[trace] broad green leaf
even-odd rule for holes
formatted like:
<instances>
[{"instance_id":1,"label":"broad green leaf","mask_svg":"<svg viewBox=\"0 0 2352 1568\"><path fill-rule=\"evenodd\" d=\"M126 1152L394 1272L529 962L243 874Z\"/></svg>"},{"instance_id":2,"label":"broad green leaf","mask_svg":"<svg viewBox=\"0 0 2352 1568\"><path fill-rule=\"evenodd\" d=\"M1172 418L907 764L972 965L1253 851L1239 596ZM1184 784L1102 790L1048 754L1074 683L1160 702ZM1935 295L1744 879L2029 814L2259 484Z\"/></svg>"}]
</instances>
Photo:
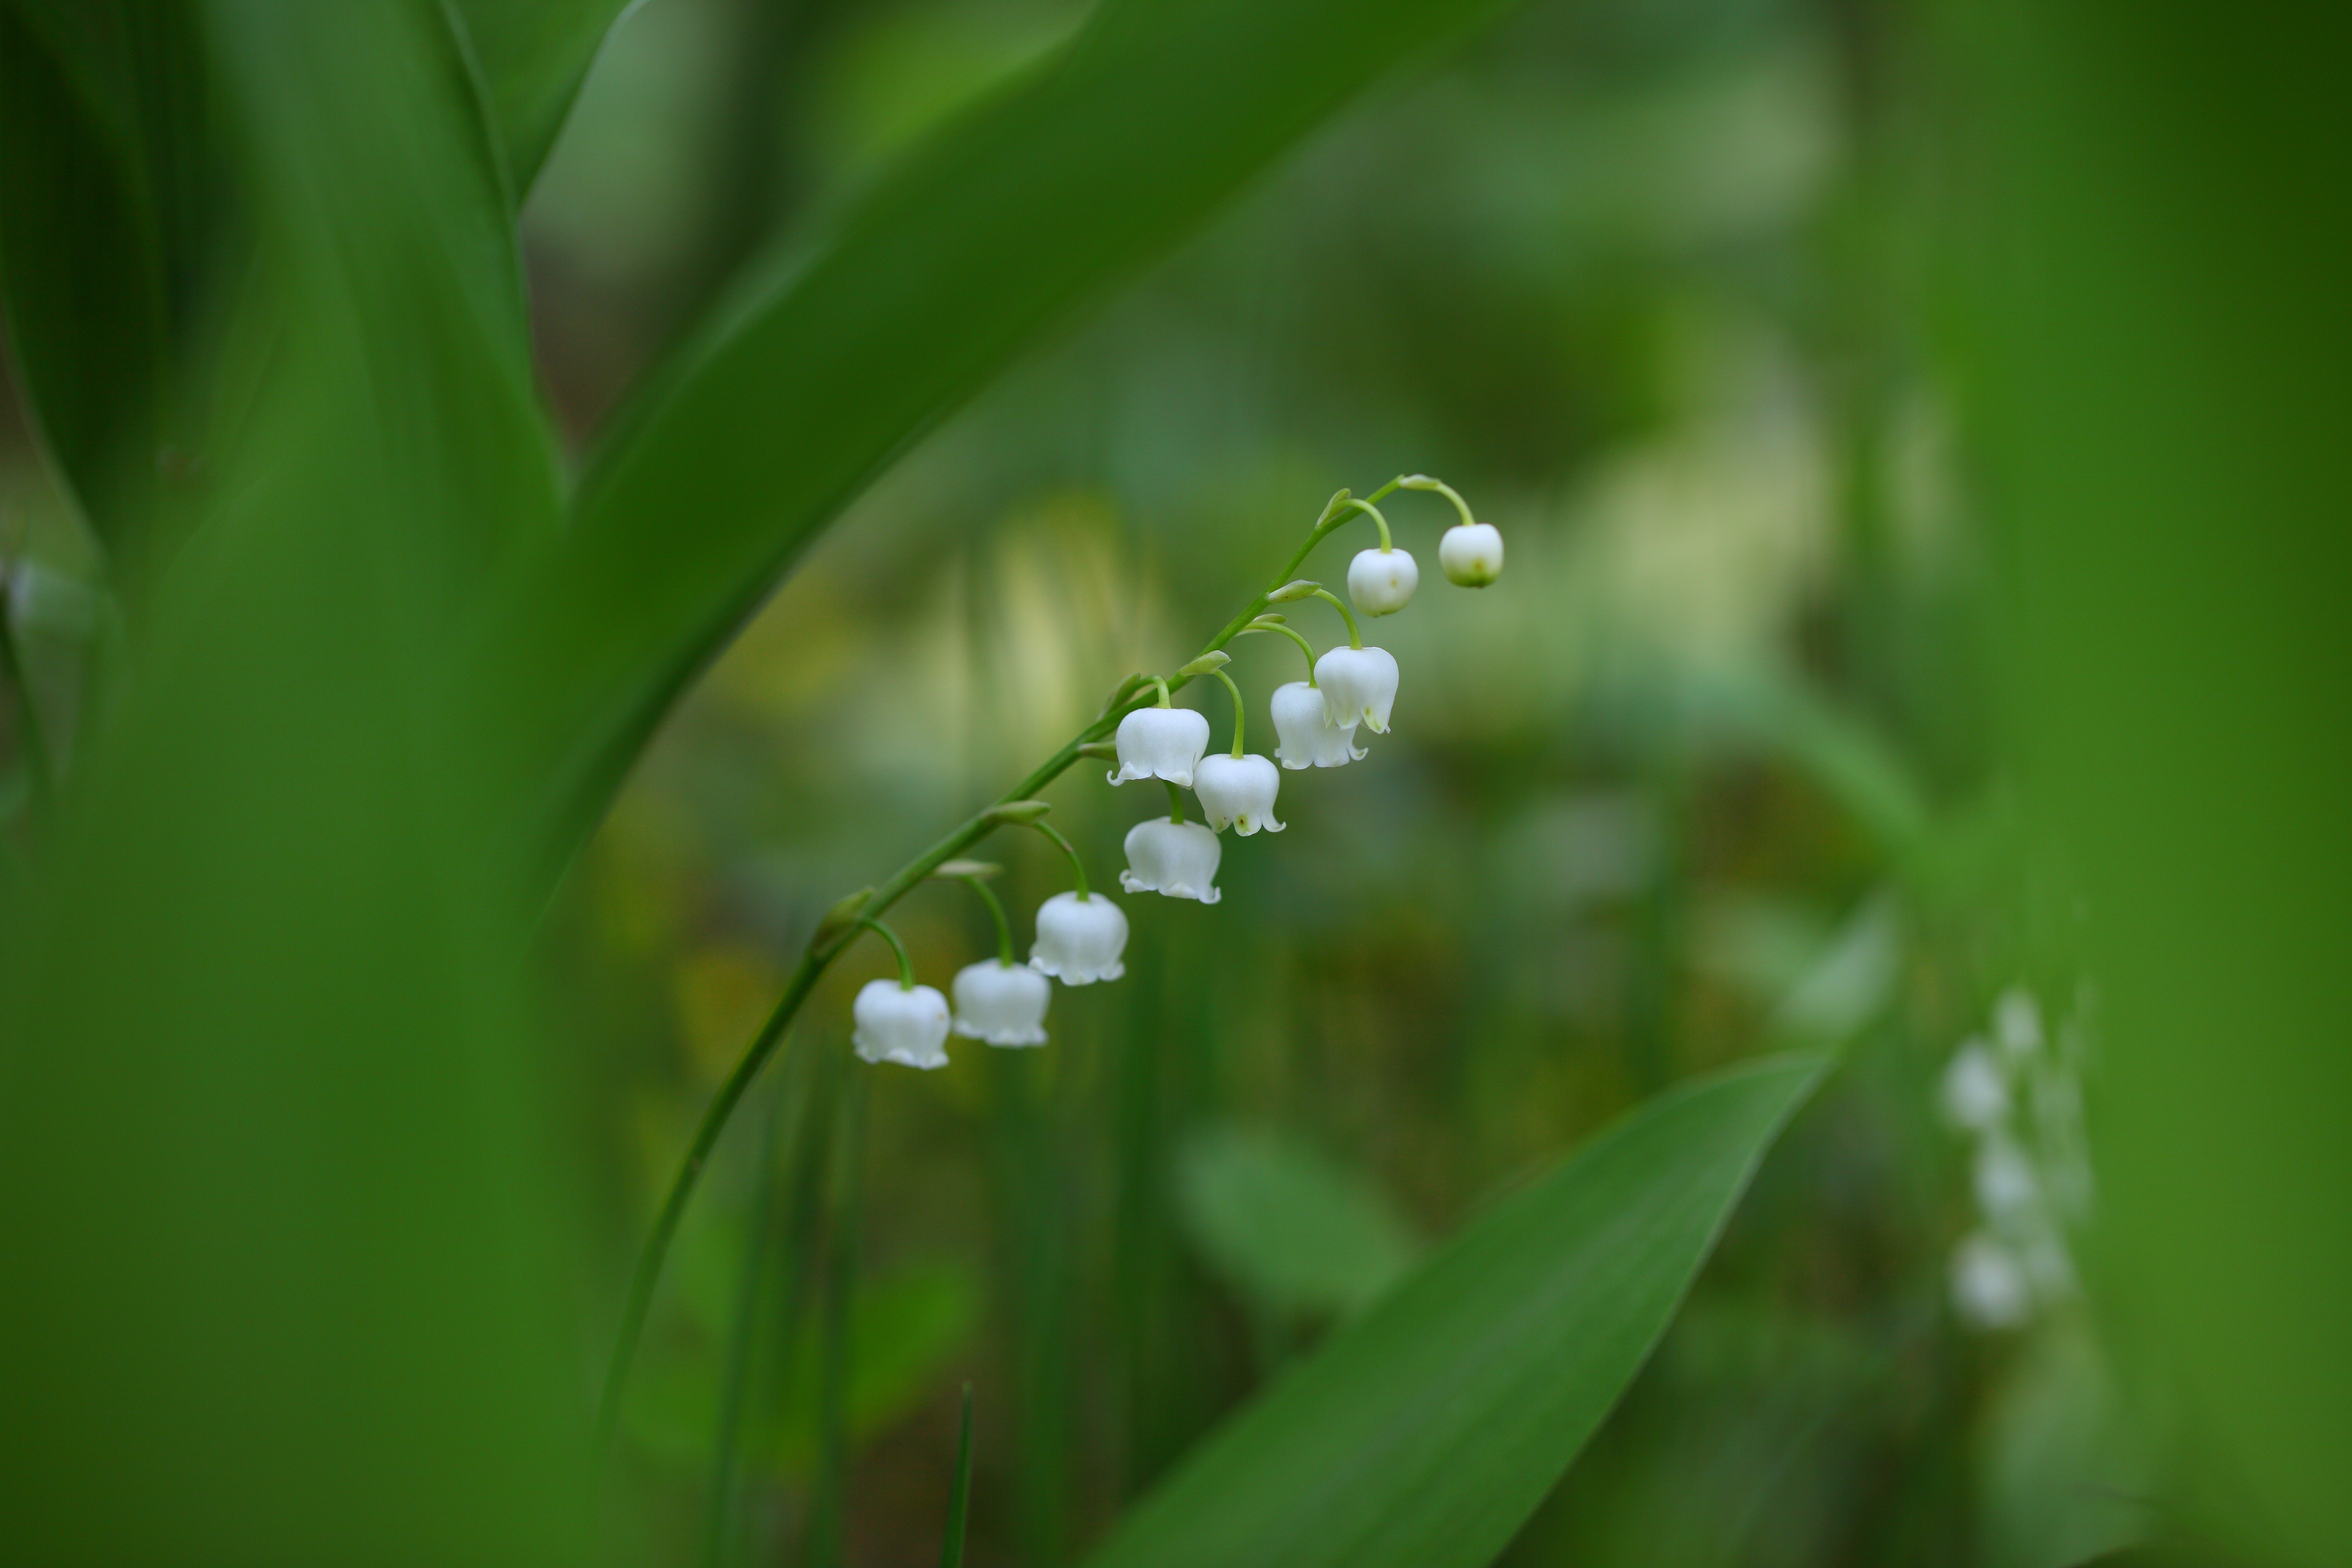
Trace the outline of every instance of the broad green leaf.
<instances>
[{"instance_id":1,"label":"broad green leaf","mask_svg":"<svg viewBox=\"0 0 2352 1568\"><path fill-rule=\"evenodd\" d=\"M168 408L172 372L191 328L187 316L206 248L210 144L205 127L205 72L186 6L173 0L142 5L119 0L6 0L0 4L0 285L17 368L47 444L100 534L122 565L134 559L163 476L186 465Z\"/></svg>"},{"instance_id":2,"label":"broad green leaf","mask_svg":"<svg viewBox=\"0 0 2352 1568\"><path fill-rule=\"evenodd\" d=\"M42 915L0 909L0 1242L13 1264L0 1310L0 1381L9 1391L0 1479L12 1556L26 1562L577 1563L586 1559L579 1387L571 1337L568 1213L541 1120L551 1100L481 840L476 745L447 719L453 624L515 533L551 530L558 510L551 448L534 404L507 212L437 0L207 0L203 31L251 219L257 261L226 331L262 343L241 436L210 454L202 516L152 592L136 675L88 744L42 858Z\"/></svg>"},{"instance_id":3,"label":"broad green leaf","mask_svg":"<svg viewBox=\"0 0 2352 1568\"><path fill-rule=\"evenodd\" d=\"M1414 1237L1388 1198L1364 1173L1341 1168L1315 1150L1276 1131L1218 1127L1193 1136L1179 1152L1176 1193L1187 1229L1219 1273L1246 1297L1277 1314L1302 1316L1342 1314L1367 1306L1403 1274L1416 1251Z\"/></svg>"},{"instance_id":4,"label":"broad green leaf","mask_svg":"<svg viewBox=\"0 0 2352 1568\"><path fill-rule=\"evenodd\" d=\"M1499 1552L1573 1459L1656 1344L1764 1152L1824 1069L1822 1058L1795 1056L1746 1065L1676 1089L1630 1115L1558 1168L1503 1201L1244 1410L1137 1506L1088 1562L1089 1568L1250 1567L1475 1568Z\"/></svg>"},{"instance_id":5,"label":"broad green leaf","mask_svg":"<svg viewBox=\"0 0 2352 1568\"><path fill-rule=\"evenodd\" d=\"M769 272L720 310L651 384L592 468L566 549L518 603L503 700L529 721L513 734L519 784L549 792L525 828L535 852L558 866L593 821L662 712L840 508L898 453L1072 309L1173 246L1270 161L1393 65L1496 12L1497 0L1135 0L1108 8L1021 88L980 109L909 156L803 265Z\"/></svg>"},{"instance_id":6,"label":"broad green leaf","mask_svg":"<svg viewBox=\"0 0 2352 1568\"><path fill-rule=\"evenodd\" d=\"M517 204L529 192L605 37L626 5L627 0L457 0L504 148Z\"/></svg>"}]
</instances>

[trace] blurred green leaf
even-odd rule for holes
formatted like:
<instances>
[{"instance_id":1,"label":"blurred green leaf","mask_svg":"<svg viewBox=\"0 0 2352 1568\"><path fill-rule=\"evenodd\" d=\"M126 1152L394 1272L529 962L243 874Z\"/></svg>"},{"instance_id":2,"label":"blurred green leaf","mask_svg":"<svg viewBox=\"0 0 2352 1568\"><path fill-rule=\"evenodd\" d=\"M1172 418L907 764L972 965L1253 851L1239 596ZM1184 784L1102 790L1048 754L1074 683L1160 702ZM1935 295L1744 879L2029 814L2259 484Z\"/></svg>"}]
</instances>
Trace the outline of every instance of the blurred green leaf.
<instances>
[{"instance_id":1,"label":"blurred green leaf","mask_svg":"<svg viewBox=\"0 0 2352 1568\"><path fill-rule=\"evenodd\" d=\"M980 1289L969 1272L958 1264L939 1261L897 1269L855 1287L845 1403L851 1437L863 1442L899 1419L929 1394L949 1362L967 1345L980 1312ZM629 1436L651 1453L682 1467L706 1460L719 1395L707 1348L720 1340L720 1306L714 1300L689 1308L704 1353L677 1353L651 1358L627 1416ZM803 1470L812 1464L819 1445L820 1348L816 1334L803 1332L793 1347L793 1364L783 1371L786 1404L764 1414L750 1446L761 1464Z\"/></svg>"},{"instance_id":2,"label":"blurred green leaf","mask_svg":"<svg viewBox=\"0 0 2352 1568\"><path fill-rule=\"evenodd\" d=\"M520 204L543 164L603 42L627 5L627 0L457 0L504 148L515 203Z\"/></svg>"},{"instance_id":3,"label":"blurred green leaf","mask_svg":"<svg viewBox=\"0 0 2352 1568\"><path fill-rule=\"evenodd\" d=\"M186 5L105 0L8 0L0 5L0 280L15 361L50 448L100 536L123 564L156 501L159 468L166 465L168 382L189 325L185 319L206 239L204 206L211 147L204 122L207 75Z\"/></svg>"},{"instance_id":4,"label":"blurred green leaf","mask_svg":"<svg viewBox=\"0 0 2352 1568\"><path fill-rule=\"evenodd\" d=\"M2148 1433L2118 1401L2103 1350L2082 1316L2066 1312L2036 1328L2015 1357L2000 1367L1982 1427L1977 1435L1979 1485L1984 1500L1980 1559L1985 1568L2065 1568L2146 1541L2153 1526Z\"/></svg>"},{"instance_id":5,"label":"blurred green leaf","mask_svg":"<svg viewBox=\"0 0 2352 1568\"><path fill-rule=\"evenodd\" d=\"M1139 1504L1089 1562L1092 1568L1254 1564L1471 1568L1497 1553L1581 1448L1655 1345L1767 1147L1823 1070L1819 1058L1781 1058L1733 1069L1668 1092L1608 1131L1558 1169L1502 1202L1208 1441Z\"/></svg>"},{"instance_id":6,"label":"blurred green leaf","mask_svg":"<svg viewBox=\"0 0 2352 1568\"><path fill-rule=\"evenodd\" d=\"M556 521L552 451L535 405L509 224L442 9L431 1L211 0L202 29L250 205L257 260L227 331L253 351L255 409L210 466L201 517L153 593L137 679L92 739L42 863L45 909L0 933L0 1237L19 1273L0 1306L0 1380L10 1389L0 1479L13 1555L38 1562L581 1562L583 1411L571 1347L572 1214L541 1118L553 1097L520 989L507 894L489 876L474 740L451 723L455 625L512 539Z\"/></svg>"},{"instance_id":7,"label":"blurred green leaf","mask_svg":"<svg viewBox=\"0 0 2352 1568\"><path fill-rule=\"evenodd\" d=\"M1195 1136L1180 1152L1176 1184L1181 1210L1197 1244L1228 1281L1273 1312L1300 1316L1347 1313L1370 1303L1406 1270L1416 1249L1412 1234L1384 1194L1363 1173L1342 1169L1309 1147L1272 1129L1255 1130L1214 1128Z\"/></svg>"},{"instance_id":8,"label":"blurred green leaf","mask_svg":"<svg viewBox=\"0 0 2352 1568\"><path fill-rule=\"evenodd\" d=\"M1978 374L1973 408L2005 549L2001 625L2034 809L2075 875L2105 1038L2093 1122L2102 1263L2090 1280L2117 1333L2118 1361L2175 1412L2184 1452L2168 1468L2189 1528L2256 1561L2317 1564L2352 1562L2352 1152L2344 1127L2352 1094L2352 964L2346 963L2345 887L2352 879L2352 651L2344 606L2352 574L2352 470L2340 433L2352 417L2352 296L2343 285L2352 213L2311 193L2342 187L2348 164L2339 86L2352 52L2352 12L2260 7L2221 26L2200 5L2103 3L2056 9L2007 1L1948 8L1948 38L1983 81L1984 228L1961 253Z\"/></svg>"},{"instance_id":9,"label":"blurred green leaf","mask_svg":"<svg viewBox=\"0 0 2352 1568\"><path fill-rule=\"evenodd\" d=\"M1108 8L1020 89L984 106L908 157L813 256L769 272L720 310L655 379L593 463L566 548L517 603L509 669L491 696L516 714L514 774L524 790L543 790L527 834L551 868L562 863L677 693L773 586L814 533L896 455L1072 308L1171 247L1259 170L1385 69L1499 9L1499 0L1133 0Z\"/></svg>"},{"instance_id":10,"label":"blurred green leaf","mask_svg":"<svg viewBox=\"0 0 2352 1568\"><path fill-rule=\"evenodd\" d=\"M1900 854L1916 844L1931 818L1927 804L1901 757L1864 722L1843 711L1804 676L1771 663L1758 663L1736 668L1696 670L1688 674L1688 695L1702 713L1777 752L1813 778L1891 853Z\"/></svg>"}]
</instances>

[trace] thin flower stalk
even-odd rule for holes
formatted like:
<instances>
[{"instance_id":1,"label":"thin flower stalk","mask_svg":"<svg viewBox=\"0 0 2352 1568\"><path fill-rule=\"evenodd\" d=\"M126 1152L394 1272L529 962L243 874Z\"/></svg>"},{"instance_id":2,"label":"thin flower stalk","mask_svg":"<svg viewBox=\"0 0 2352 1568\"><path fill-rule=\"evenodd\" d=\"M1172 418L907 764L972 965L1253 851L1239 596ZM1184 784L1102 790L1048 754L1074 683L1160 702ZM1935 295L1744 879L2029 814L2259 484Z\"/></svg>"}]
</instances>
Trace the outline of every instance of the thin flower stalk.
<instances>
[{"instance_id":1,"label":"thin flower stalk","mask_svg":"<svg viewBox=\"0 0 2352 1568\"><path fill-rule=\"evenodd\" d=\"M963 855L1011 819L1001 814L1035 799L1078 760L1084 748L1101 746L1130 713L1148 706L1161 706L1199 675L1181 669L1171 676L1132 675L1117 689L1103 712L1009 790L960 823L862 896L852 895L819 927L789 977L774 1007L707 1108L669 1185L635 1265L600 1393L594 1436L598 1456L609 1456L625 1386L667 1256L700 1175L742 1098L827 970L856 938L859 920L878 918L946 861ZM1359 510L1344 489L1333 496L1286 563L1203 646L1202 654L1223 652L1234 638L1253 626L1273 604L1321 591L1297 579L1297 570L1318 544ZM1407 485L1407 476L1399 476L1361 500L1369 507ZM1060 835L1039 822L1038 827L1067 847Z\"/></svg>"}]
</instances>

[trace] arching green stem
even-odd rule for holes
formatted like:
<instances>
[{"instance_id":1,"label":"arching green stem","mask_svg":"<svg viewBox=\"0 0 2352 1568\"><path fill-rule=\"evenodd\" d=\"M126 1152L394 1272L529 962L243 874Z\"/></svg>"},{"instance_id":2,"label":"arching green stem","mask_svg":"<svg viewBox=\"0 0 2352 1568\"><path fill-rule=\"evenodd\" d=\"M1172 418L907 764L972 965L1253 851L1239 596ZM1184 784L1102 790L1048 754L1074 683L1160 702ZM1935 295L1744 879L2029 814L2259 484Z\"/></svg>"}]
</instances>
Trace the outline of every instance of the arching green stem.
<instances>
[{"instance_id":1,"label":"arching green stem","mask_svg":"<svg viewBox=\"0 0 2352 1568\"><path fill-rule=\"evenodd\" d=\"M1311 688L1317 685L1314 668L1316 656L1311 645L1301 635L1276 617L1261 617L1244 630L1244 635L1254 632L1277 633L1287 637L1297 645L1305 658L1307 668L1307 684Z\"/></svg>"},{"instance_id":2,"label":"arching green stem","mask_svg":"<svg viewBox=\"0 0 2352 1568\"><path fill-rule=\"evenodd\" d=\"M1226 686L1232 697L1234 711L1234 733L1231 755L1238 760L1245 754L1244 742L1245 720L1245 703L1238 686L1225 671L1221 668L1211 672Z\"/></svg>"},{"instance_id":3,"label":"arching green stem","mask_svg":"<svg viewBox=\"0 0 2352 1568\"><path fill-rule=\"evenodd\" d=\"M1371 517L1378 528L1381 539L1381 549L1384 553L1393 550L1391 535L1384 517L1376 507L1367 500L1350 498L1345 504L1346 509L1364 513Z\"/></svg>"},{"instance_id":4,"label":"arching green stem","mask_svg":"<svg viewBox=\"0 0 2352 1568\"><path fill-rule=\"evenodd\" d=\"M1152 681L1157 689L1157 706L1165 709L1172 707L1169 683L1164 678L1155 677Z\"/></svg>"},{"instance_id":5,"label":"arching green stem","mask_svg":"<svg viewBox=\"0 0 2352 1568\"><path fill-rule=\"evenodd\" d=\"M1363 646L1356 619L1347 604L1328 590L1318 588L1313 596L1328 601L1338 610L1346 624L1351 649L1361 650Z\"/></svg>"},{"instance_id":6,"label":"arching green stem","mask_svg":"<svg viewBox=\"0 0 2352 1568\"><path fill-rule=\"evenodd\" d=\"M982 878L976 875L960 878L982 900L989 909L998 935L1000 964L1008 968L1014 965L1013 941L1008 918L1001 901Z\"/></svg>"},{"instance_id":7,"label":"arching green stem","mask_svg":"<svg viewBox=\"0 0 2352 1568\"><path fill-rule=\"evenodd\" d=\"M1186 819L1180 788L1172 782L1165 783L1171 805L1171 823L1181 826L1185 823Z\"/></svg>"},{"instance_id":8,"label":"arching green stem","mask_svg":"<svg viewBox=\"0 0 2352 1568\"><path fill-rule=\"evenodd\" d=\"M1401 477L1393 485L1407 489L1441 493L1452 502L1459 514L1462 525L1475 525L1475 519L1465 499L1449 485L1430 476L1417 474Z\"/></svg>"},{"instance_id":9,"label":"arching green stem","mask_svg":"<svg viewBox=\"0 0 2352 1568\"><path fill-rule=\"evenodd\" d=\"M916 984L915 973L909 954L897 933L880 921L870 918L861 918L857 923L877 932L887 942L896 956L899 972L899 983L902 990L912 990Z\"/></svg>"},{"instance_id":10,"label":"arching green stem","mask_svg":"<svg viewBox=\"0 0 2352 1568\"><path fill-rule=\"evenodd\" d=\"M1080 902L1088 901L1090 895L1083 861L1073 845L1054 826L1041 818L1028 825L1053 841L1068 858L1073 868L1076 895Z\"/></svg>"}]
</instances>

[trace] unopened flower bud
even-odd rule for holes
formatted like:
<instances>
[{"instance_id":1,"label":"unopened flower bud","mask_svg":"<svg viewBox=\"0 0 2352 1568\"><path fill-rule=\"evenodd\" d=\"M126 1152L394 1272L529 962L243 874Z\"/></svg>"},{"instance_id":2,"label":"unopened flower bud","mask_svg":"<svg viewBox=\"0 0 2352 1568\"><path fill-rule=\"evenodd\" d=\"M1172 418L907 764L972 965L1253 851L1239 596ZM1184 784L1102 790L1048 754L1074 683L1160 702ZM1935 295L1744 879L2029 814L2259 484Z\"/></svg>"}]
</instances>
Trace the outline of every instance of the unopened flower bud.
<instances>
[{"instance_id":1,"label":"unopened flower bud","mask_svg":"<svg viewBox=\"0 0 2352 1568\"><path fill-rule=\"evenodd\" d=\"M1021 826L1034 822L1047 815L1053 809L1050 803L1039 800L1024 800L1000 804L983 813L983 820L995 826Z\"/></svg>"},{"instance_id":2,"label":"unopened flower bud","mask_svg":"<svg viewBox=\"0 0 2352 1568\"><path fill-rule=\"evenodd\" d=\"M1373 647L1356 648L1335 647L1323 653L1315 664L1315 676L1335 725L1352 731L1359 722L1379 734L1386 734L1399 680L1398 662L1386 650Z\"/></svg>"},{"instance_id":3,"label":"unopened flower bud","mask_svg":"<svg viewBox=\"0 0 2352 1568\"><path fill-rule=\"evenodd\" d=\"M1293 602L1312 596L1320 586L1319 583L1301 579L1292 581L1276 589L1267 595L1267 602L1276 604Z\"/></svg>"},{"instance_id":4,"label":"unopened flower bud","mask_svg":"<svg viewBox=\"0 0 2352 1568\"><path fill-rule=\"evenodd\" d=\"M956 1007L952 1026L954 1034L1000 1047L1042 1046L1048 1039L1043 1023L1051 997L1051 984L1043 973L992 958L967 966L958 973L951 984Z\"/></svg>"},{"instance_id":5,"label":"unopened flower bud","mask_svg":"<svg viewBox=\"0 0 2352 1568\"><path fill-rule=\"evenodd\" d=\"M1221 855L1221 841L1209 828L1194 823L1178 824L1165 816L1137 824L1127 835L1125 847L1129 865L1120 875L1121 886L1129 892L1157 891L1172 898L1194 899L1207 905L1218 901L1222 893L1213 884Z\"/></svg>"},{"instance_id":6,"label":"unopened flower bud","mask_svg":"<svg viewBox=\"0 0 2352 1568\"><path fill-rule=\"evenodd\" d=\"M1349 594L1356 607L1370 616L1384 616L1402 609L1410 602L1418 584L1418 567L1412 554L1400 548L1376 548L1360 551L1351 561L1348 574Z\"/></svg>"},{"instance_id":7,"label":"unopened flower bud","mask_svg":"<svg viewBox=\"0 0 2352 1568\"><path fill-rule=\"evenodd\" d=\"M1276 754L1283 767L1297 771L1311 767L1339 767L1368 754L1351 742L1355 725L1334 725L1321 690L1301 680L1277 687L1271 698L1272 717L1279 741Z\"/></svg>"},{"instance_id":8,"label":"unopened flower bud","mask_svg":"<svg viewBox=\"0 0 2352 1568\"><path fill-rule=\"evenodd\" d=\"M1267 758L1253 753L1238 757L1222 753L1204 756L1196 773L1195 790L1208 826L1213 833L1233 825L1237 836L1251 836L1261 830L1279 833L1286 826L1273 817L1273 810L1279 787L1279 772Z\"/></svg>"},{"instance_id":9,"label":"unopened flower bud","mask_svg":"<svg viewBox=\"0 0 2352 1568\"><path fill-rule=\"evenodd\" d=\"M1029 963L1031 969L1071 986L1119 979L1124 973L1121 957L1129 931L1127 918L1116 905L1097 892L1082 900L1076 892L1064 892L1048 899L1039 909L1035 920L1037 934Z\"/></svg>"},{"instance_id":10,"label":"unopened flower bud","mask_svg":"<svg viewBox=\"0 0 2352 1568\"><path fill-rule=\"evenodd\" d=\"M1206 717L1194 710L1149 707L1137 710L1124 716L1115 735L1118 770L1107 775L1111 784L1157 778L1188 788L1193 784L1194 772L1209 743L1210 727Z\"/></svg>"},{"instance_id":11,"label":"unopened flower bud","mask_svg":"<svg viewBox=\"0 0 2352 1568\"><path fill-rule=\"evenodd\" d=\"M1440 538L1439 555L1442 567L1450 582L1465 587L1484 587L1497 580L1503 566L1504 548L1501 534L1491 523L1468 523L1453 526Z\"/></svg>"},{"instance_id":12,"label":"unopened flower bud","mask_svg":"<svg viewBox=\"0 0 2352 1568\"><path fill-rule=\"evenodd\" d=\"M946 999L936 988L921 985L904 987L897 980L880 979L867 983L855 998L853 1047L861 1058L873 1063L887 1062L922 1069L941 1068L949 1064L944 1044L950 1029L950 1012Z\"/></svg>"}]
</instances>

